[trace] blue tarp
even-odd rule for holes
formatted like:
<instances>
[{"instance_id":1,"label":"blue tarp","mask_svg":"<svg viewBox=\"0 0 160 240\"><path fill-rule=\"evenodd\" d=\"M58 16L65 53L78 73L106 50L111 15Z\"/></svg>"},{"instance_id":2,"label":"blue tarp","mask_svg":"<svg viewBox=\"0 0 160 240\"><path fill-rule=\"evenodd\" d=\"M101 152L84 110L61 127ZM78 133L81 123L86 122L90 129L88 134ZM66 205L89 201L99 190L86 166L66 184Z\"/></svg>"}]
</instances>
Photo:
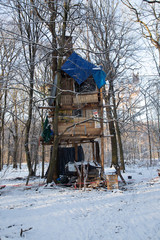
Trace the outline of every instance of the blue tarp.
<instances>
[{"instance_id":1,"label":"blue tarp","mask_svg":"<svg viewBox=\"0 0 160 240\"><path fill-rule=\"evenodd\" d=\"M94 72L92 74L94 79L96 83L98 88L100 89L105 83L106 73L101 69L97 69L92 71Z\"/></svg>"},{"instance_id":2,"label":"blue tarp","mask_svg":"<svg viewBox=\"0 0 160 240\"><path fill-rule=\"evenodd\" d=\"M71 55L63 65L61 69L74 79L79 84L83 83L86 79L92 75L99 89L100 88L105 84L105 79L106 75L104 71L100 68L93 64L85 60L74 52Z\"/></svg>"}]
</instances>

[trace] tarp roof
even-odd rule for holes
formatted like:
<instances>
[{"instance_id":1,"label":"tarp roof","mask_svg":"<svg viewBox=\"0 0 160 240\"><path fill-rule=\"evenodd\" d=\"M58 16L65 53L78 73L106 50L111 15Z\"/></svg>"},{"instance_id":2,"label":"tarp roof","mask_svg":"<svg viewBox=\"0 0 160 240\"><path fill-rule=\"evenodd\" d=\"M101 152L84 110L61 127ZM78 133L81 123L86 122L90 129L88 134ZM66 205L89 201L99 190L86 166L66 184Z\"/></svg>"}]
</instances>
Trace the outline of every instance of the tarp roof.
<instances>
[{"instance_id":1,"label":"tarp roof","mask_svg":"<svg viewBox=\"0 0 160 240\"><path fill-rule=\"evenodd\" d=\"M61 68L61 69L74 79L79 84L83 83L89 76L93 75L93 77L99 89L100 88L105 84L106 73L105 75L105 73L101 68L87 61L74 52L73 52L69 58L66 61Z\"/></svg>"}]
</instances>

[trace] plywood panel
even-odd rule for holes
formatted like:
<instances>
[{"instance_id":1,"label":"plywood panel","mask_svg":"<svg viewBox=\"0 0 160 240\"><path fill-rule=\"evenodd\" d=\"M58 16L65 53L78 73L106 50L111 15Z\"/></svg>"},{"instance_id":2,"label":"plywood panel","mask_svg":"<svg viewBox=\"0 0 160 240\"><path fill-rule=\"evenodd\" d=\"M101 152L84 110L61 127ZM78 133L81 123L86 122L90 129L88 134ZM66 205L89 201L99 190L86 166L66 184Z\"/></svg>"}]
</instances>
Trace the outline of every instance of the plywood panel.
<instances>
[{"instance_id":1,"label":"plywood panel","mask_svg":"<svg viewBox=\"0 0 160 240\"><path fill-rule=\"evenodd\" d=\"M73 101L72 95L61 95L61 105L72 105Z\"/></svg>"},{"instance_id":2,"label":"plywood panel","mask_svg":"<svg viewBox=\"0 0 160 240\"><path fill-rule=\"evenodd\" d=\"M107 184L107 189L110 190L114 189L118 189L118 178L117 174L113 175L108 175L106 176Z\"/></svg>"}]
</instances>

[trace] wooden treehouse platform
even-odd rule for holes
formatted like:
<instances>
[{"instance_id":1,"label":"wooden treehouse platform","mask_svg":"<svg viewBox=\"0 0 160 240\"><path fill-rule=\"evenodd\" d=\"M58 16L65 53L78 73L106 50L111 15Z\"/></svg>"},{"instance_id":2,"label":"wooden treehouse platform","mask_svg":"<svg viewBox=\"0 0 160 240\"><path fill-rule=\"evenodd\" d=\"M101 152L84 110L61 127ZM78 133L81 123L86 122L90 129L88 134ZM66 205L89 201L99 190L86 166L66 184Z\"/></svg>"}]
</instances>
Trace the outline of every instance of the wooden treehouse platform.
<instances>
[{"instance_id":1,"label":"wooden treehouse platform","mask_svg":"<svg viewBox=\"0 0 160 240\"><path fill-rule=\"evenodd\" d=\"M101 162L102 170L104 167L104 125L103 121L104 115L104 107L103 100L102 87L98 88L95 80L92 75L88 77L80 84L77 83L74 78L75 74L73 78L66 72L73 68L68 66L68 69L61 71L61 77L60 88L58 92L60 95L59 105L58 120L58 126L59 146L65 145L66 146L72 145L75 149L75 153L77 152L77 147L83 143L92 143L92 161L97 160L95 161ZM48 107L41 107L48 110L48 117L53 124L53 132L54 130L54 121L56 98L57 96L56 79L50 90L49 96L53 97L53 99L50 98ZM101 159L99 161L100 155L96 153L96 143L100 144ZM53 145L53 137L49 142L40 141L45 145ZM77 161L76 153L75 155L75 161ZM84 69L83 73L88 70ZM82 71L81 67L78 71ZM80 62L84 60L79 59ZM77 65L76 63L75 67L76 69ZM77 76L80 74L77 72ZM94 66L91 67L94 68Z\"/></svg>"}]
</instances>

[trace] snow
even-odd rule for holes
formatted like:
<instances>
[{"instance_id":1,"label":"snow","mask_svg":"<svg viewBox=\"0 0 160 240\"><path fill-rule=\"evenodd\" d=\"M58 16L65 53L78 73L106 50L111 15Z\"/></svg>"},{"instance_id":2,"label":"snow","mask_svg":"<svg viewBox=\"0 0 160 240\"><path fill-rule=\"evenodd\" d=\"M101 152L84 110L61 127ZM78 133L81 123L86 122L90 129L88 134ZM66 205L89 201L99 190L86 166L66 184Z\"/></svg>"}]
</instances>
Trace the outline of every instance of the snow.
<instances>
[{"instance_id":1,"label":"snow","mask_svg":"<svg viewBox=\"0 0 160 240\"><path fill-rule=\"evenodd\" d=\"M49 187L44 184L44 180L40 178L34 178L29 181L30 186L25 186L27 175L26 165L23 165L22 170L14 170L10 167L3 170L0 174L0 186L6 185L5 188L0 189L0 240L10 239L17 240L23 238L29 240L53 240L51 239L60 240L122 240L150 240L160 240L160 176L158 178L157 167L127 167L126 173L122 174L128 184L124 187L120 181L120 188L112 191L107 191L105 188L80 190L72 188L65 188L58 186ZM131 179L127 178L131 175Z\"/></svg>"},{"instance_id":2,"label":"snow","mask_svg":"<svg viewBox=\"0 0 160 240\"><path fill-rule=\"evenodd\" d=\"M115 174L116 172L115 168L113 167L109 168L105 168L105 173L109 175Z\"/></svg>"}]
</instances>

